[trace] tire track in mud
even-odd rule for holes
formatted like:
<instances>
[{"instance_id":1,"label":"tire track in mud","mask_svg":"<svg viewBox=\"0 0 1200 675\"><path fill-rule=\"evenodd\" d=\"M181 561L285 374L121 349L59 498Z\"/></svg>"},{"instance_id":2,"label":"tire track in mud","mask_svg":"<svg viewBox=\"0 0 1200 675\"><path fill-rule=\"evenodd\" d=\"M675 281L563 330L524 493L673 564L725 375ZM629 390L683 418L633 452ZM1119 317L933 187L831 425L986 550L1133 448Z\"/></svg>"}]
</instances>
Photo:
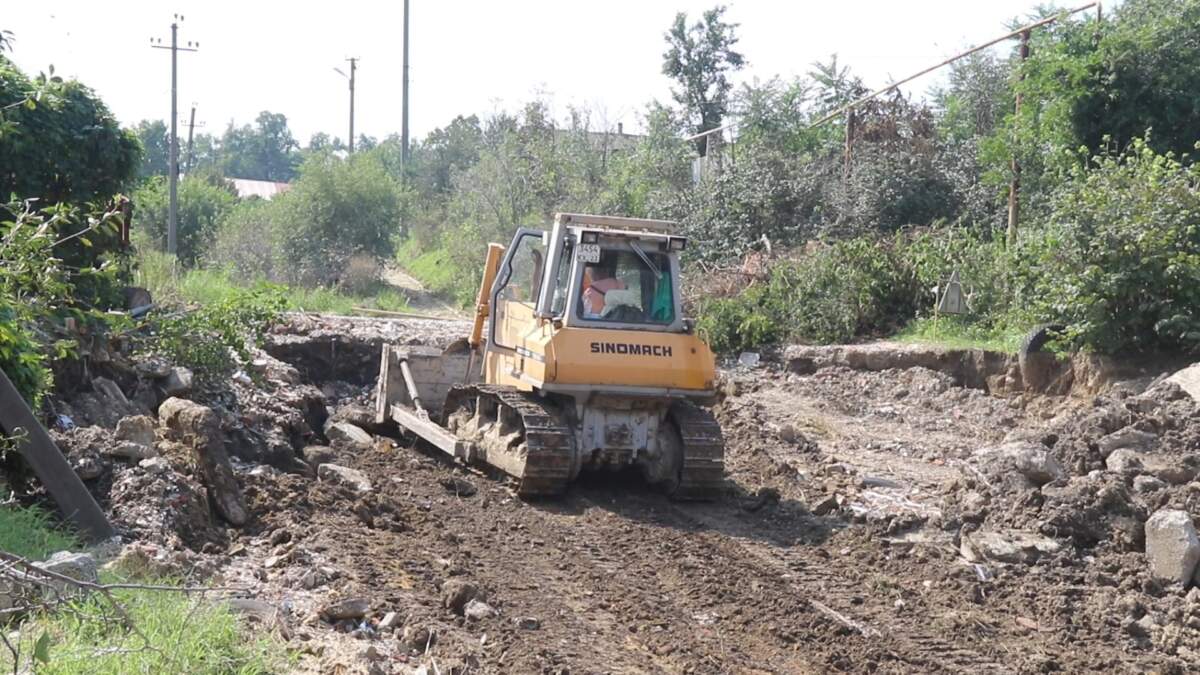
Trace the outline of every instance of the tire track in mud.
<instances>
[{"instance_id":1,"label":"tire track in mud","mask_svg":"<svg viewBox=\"0 0 1200 675\"><path fill-rule=\"evenodd\" d=\"M808 663L822 670L899 670L903 672L995 673L1012 672L1013 668L977 651L915 626L910 622L887 620L896 609L889 605L868 605L871 593L855 580L860 574L836 566L836 561L813 553L814 547L804 540L784 547L770 542L776 538L788 539L795 536L795 529L805 529L803 519L814 520L812 516L784 515L783 519L794 521L784 525L782 533L770 524L763 528L749 519L730 517L730 508L727 504L697 505L668 504L673 516L710 539L715 532L722 558L737 561L742 568L754 570L759 579L777 578L780 582L775 589L793 610L805 613L812 618L804 635L778 635L800 652L812 650ZM865 634L857 634L831 617L812 611L813 599L865 628ZM778 644L763 645L766 651L779 648ZM855 598L863 603L854 607ZM792 672L784 668L775 672Z\"/></svg>"}]
</instances>

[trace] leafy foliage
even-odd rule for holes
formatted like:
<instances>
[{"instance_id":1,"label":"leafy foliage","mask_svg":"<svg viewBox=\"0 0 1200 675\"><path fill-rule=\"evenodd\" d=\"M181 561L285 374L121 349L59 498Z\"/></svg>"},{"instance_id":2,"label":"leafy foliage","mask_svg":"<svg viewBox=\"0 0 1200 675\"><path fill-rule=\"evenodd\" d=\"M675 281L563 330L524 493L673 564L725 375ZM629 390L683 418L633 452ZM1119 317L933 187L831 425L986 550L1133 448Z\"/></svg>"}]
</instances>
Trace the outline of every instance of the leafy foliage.
<instances>
[{"instance_id":1,"label":"leafy foliage","mask_svg":"<svg viewBox=\"0 0 1200 675\"><path fill-rule=\"evenodd\" d=\"M77 290L82 278L108 279L117 271L115 266L70 270L58 256L71 242L90 242L91 237L116 228L117 212L93 209L89 212L62 205L36 210L30 201L0 205L0 366L28 402L37 407L50 383L49 356L64 356L74 345L69 341L52 339L47 333L48 325L69 315L79 321L96 321L100 313L78 302Z\"/></svg>"},{"instance_id":2,"label":"leafy foliage","mask_svg":"<svg viewBox=\"0 0 1200 675\"><path fill-rule=\"evenodd\" d=\"M220 140L220 154L221 168L225 176L258 180L287 182L294 178L300 158L298 153L299 145L288 128L286 115L264 111L257 117L254 125L235 126L231 123Z\"/></svg>"},{"instance_id":3,"label":"leafy foliage","mask_svg":"<svg viewBox=\"0 0 1200 675\"><path fill-rule=\"evenodd\" d=\"M250 360L249 346L261 346L268 330L277 322L285 304L281 289L265 285L254 288L237 290L216 301L158 319L151 326L154 339L146 344L149 350L163 355L173 362L191 369L200 381L213 381L232 372L239 362L244 364Z\"/></svg>"},{"instance_id":4,"label":"leafy foliage","mask_svg":"<svg viewBox=\"0 0 1200 675\"><path fill-rule=\"evenodd\" d=\"M170 145L170 136L167 124L161 120L142 120L136 124L133 130L137 136L142 148L142 160L138 175L142 178L154 176L167 176L169 169Z\"/></svg>"},{"instance_id":5,"label":"leafy foliage","mask_svg":"<svg viewBox=\"0 0 1200 675\"><path fill-rule=\"evenodd\" d=\"M78 81L63 79L52 74L41 74L31 80L6 58L0 55L0 109L11 103L25 101L24 105L5 109L0 118L0 196L19 195L25 198L40 198L45 203L71 202L82 203L105 199L128 188L137 170L139 159L139 145L134 134L120 129L116 119L92 91Z\"/></svg>"},{"instance_id":6,"label":"leafy foliage","mask_svg":"<svg viewBox=\"0 0 1200 675\"><path fill-rule=\"evenodd\" d=\"M1200 351L1200 167L1183 165L1175 157L1155 153L1148 142L1137 140L1125 154L1103 154L1092 159L1090 167L1076 168L1067 182L1055 193L1045 229L1023 243L1032 265L1032 279L1027 282L1041 316L1067 324L1075 345L1108 353L1151 350Z\"/></svg>"},{"instance_id":7,"label":"leafy foliage","mask_svg":"<svg viewBox=\"0 0 1200 675\"><path fill-rule=\"evenodd\" d=\"M723 19L726 7L718 6L704 12L700 20L689 26L686 13L678 12L670 29L664 36L668 44L668 50L664 53L662 72L677 82L680 88L672 90L673 98L683 107L693 124L695 133L717 128L728 111L729 95L732 86L726 73L742 68L746 62L744 56L733 49L739 39L735 35L737 24L726 23ZM698 147L702 156L705 152L705 145L700 141Z\"/></svg>"},{"instance_id":8,"label":"leafy foliage","mask_svg":"<svg viewBox=\"0 0 1200 675\"><path fill-rule=\"evenodd\" d=\"M188 266L195 264L224 219L237 203L237 196L228 183L217 177L189 176L178 182L177 256L180 262ZM147 242L159 249L165 249L169 217L169 194L166 176L156 176L147 180L132 196L137 209L134 224L147 235Z\"/></svg>"}]
</instances>

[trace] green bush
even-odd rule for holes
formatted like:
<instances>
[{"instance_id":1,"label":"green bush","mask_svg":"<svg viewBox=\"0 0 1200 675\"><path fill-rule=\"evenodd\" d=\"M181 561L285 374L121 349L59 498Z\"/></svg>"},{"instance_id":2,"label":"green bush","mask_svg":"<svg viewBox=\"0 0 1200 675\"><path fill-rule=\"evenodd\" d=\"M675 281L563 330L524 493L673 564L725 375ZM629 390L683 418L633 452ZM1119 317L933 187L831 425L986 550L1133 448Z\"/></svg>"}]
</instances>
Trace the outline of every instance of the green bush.
<instances>
[{"instance_id":1,"label":"green bush","mask_svg":"<svg viewBox=\"0 0 1200 675\"><path fill-rule=\"evenodd\" d=\"M386 172L379 158L367 152L344 160L331 155L315 155L306 162L291 189L269 201L250 200L233 209L217 230L214 240L203 257L209 264L232 271L239 280L247 282L263 279L292 286L317 287L339 284L351 260L356 257L380 260L391 258L401 231L401 217L408 197L401 185Z\"/></svg>"},{"instance_id":2,"label":"green bush","mask_svg":"<svg viewBox=\"0 0 1200 675\"><path fill-rule=\"evenodd\" d=\"M1043 229L1027 233L1021 251L1028 271L1018 278L1023 292L1033 296L1032 310L1036 319L1066 323L1073 346L1108 353L1154 350L1200 352L1200 166L1185 165L1170 155L1155 154L1144 141L1137 141L1122 155L1107 154L1094 158L1090 166L1077 168L1051 199L1052 210Z\"/></svg>"},{"instance_id":3,"label":"green bush","mask_svg":"<svg viewBox=\"0 0 1200 675\"><path fill-rule=\"evenodd\" d=\"M271 326L277 322L285 304L281 289L267 285L261 285L250 289L235 289L218 299L191 310L182 310L158 319L152 324L153 338L145 345L148 350L162 354L175 363L190 368L200 382L211 381L231 373L239 361L244 364L250 360L249 346L261 344Z\"/></svg>"},{"instance_id":4,"label":"green bush","mask_svg":"<svg viewBox=\"0 0 1200 675\"><path fill-rule=\"evenodd\" d=\"M238 202L236 192L219 178L186 177L178 183L177 257L180 263L189 267L195 264L222 221ZM158 250L166 251L169 214L169 194L167 177L156 176L146 180L131 196L135 206L134 226L147 235L145 241Z\"/></svg>"},{"instance_id":5,"label":"green bush","mask_svg":"<svg viewBox=\"0 0 1200 675\"><path fill-rule=\"evenodd\" d=\"M894 331L916 314L921 288L911 262L904 258L909 247L902 236L888 239L861 237L837 242L793 260L774 264L767 281L733 297L699 303L698 327L706 333L716 351L736 351L787 340L822 343L848 342L858 337L883 335Z\"/></svg>"}]
</instances>

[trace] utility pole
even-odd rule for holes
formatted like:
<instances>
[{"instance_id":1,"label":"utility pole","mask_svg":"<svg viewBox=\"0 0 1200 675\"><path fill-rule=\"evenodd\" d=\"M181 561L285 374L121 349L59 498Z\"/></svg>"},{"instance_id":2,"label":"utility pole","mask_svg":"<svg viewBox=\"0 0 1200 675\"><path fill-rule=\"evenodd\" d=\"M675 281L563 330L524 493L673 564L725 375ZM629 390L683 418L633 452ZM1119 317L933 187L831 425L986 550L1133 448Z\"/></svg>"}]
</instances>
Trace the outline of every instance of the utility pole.
<instances>
[{"instance_id":1,"label":"utility pole","mask_svg":"<svg viewBox=\"0 0 1200 675\"><path fill-rule=\"evenodd\" d=\"M156 41L152 39L152 48L171 49L171 130L169 160L169 213L167 253L175 256L177 247L177 230L178 198L177 194L179 147L177 129L178 120L177 103L177 55L179 51L197 51L199 44L189 41L186 47L179 47L177 38L178 24L185 18L177 13L174 17L176 21L171 24L171 42L169 47L161 44L161 38Z\"/></svg>"},{"instance_id":2,"label":"utility pole","mask_svg":"<svg viewBox=\"0 0 1200 675\"><path fill-rule=\"evenodd\" d=\"M355 140L354 125L355 85L356 71L356 64L357 58L350 58L350 75L349 80L350 102L349 139L348 148L351 155L354 151L354 138Z\"/></svg>"},{"instance_id":3,"label":"utility pole","mask_svg":"<svg viewBox=\"0 0 1200 675\"><path fill-rule=\"evenodd\" d=\"M192 165L193 151L193 142L195 123L196 106L194 102L191 108L188 130L187 155L186 168L185 173L190 173Z\"/></svg>"},{"instance_id":4,"label":"utility pole","mask_svg":"<svg viewBox=\"0 0 1200 675\"><path fill-rule=\"evenodd\" d=\"M1010 248L1016 244L1019 221L1019 196L1021 168L1014 143L1014 148L1011 163L1011 177L1009 197L1008 220L1006 241ZM1019 53L1021 64L1017 68L1022 68L1029 55L1030 51L1029 47L1030 31L1026 30L1021 33ZM1021 88L1018 88L1015 98L1014 122L1019 125L1022 100ZM1023 68L1019 79L1024 80Z\"/></svg>"},{"instance_id":5,"label":"utility pole","mask_svg":"<svg viewBox=\"0 0 1200 675\"><path fill-rule=\"evenodd\" d=\"M349 132L348 151L351 155L354 151L354 124L355 90L356 68L358 57L351 57L346 60L350 63L350 74L348 75L335 66L334 70L342 76L347 78L349 82L350 104Z\"/></svg>"},{"instance_id":6,"label":"utility pole","mask_svg":"<svg viewBox=\"0 0 1200 675\"><path fill-rule=\"evenodd\" d=\"M410 143L409 134L409 0L404 0L403 7L403 46L402 79L402 165L407 168L409 160L409 147Z\"/></svg>"}]
</instances>

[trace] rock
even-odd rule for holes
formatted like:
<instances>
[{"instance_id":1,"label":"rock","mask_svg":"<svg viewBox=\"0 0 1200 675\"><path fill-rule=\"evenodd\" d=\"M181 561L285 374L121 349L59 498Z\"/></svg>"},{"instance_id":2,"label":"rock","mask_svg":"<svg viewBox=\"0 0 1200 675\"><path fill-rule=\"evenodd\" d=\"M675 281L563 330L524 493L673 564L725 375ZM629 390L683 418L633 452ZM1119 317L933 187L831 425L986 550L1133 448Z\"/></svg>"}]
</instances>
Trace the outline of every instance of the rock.
<instances>
[{"instance_id":1,"label":"rock","mask_svg":"<svg viewBox=\"0 0 1200 675\"><path fill-rule=\"evenodd\" d=\"M1065 476L1066 472L1048 452L1043 445L1026 440L1015 440L996 446L986 447L976 451L970 460L996 486L1007 491L1018 491L1041 486Z\"/></svg>"},{"instance_id":2,"label":"rock","mask_svg":"<svg viewBox=\"0 0 1200 675\"><path fill-rule=\"evenodd\" d=\"M171 470L171 468L167 461L161 457L155 456L140 461L138 466L149 473L157 474L161 474Z\"/></svg>"},{"instance_id":3,"label":"rock","mask_svg":"<svg viewBox=\"0 0 1200 675\"><path fill-rule=\"evenodd\" d=\"M409 624L405 626L402 633L401 641L404 646L412 650L424 650L432 644L436 638L436 633L428 627Z\"/></svg>"},{"instance_id":4,"label":"rock","mask_svg":"<svg viewBox=\"0 0 1200 675\"><path fill-rule=\"evenodd\" d=\"M310 466L315 467L324 464L334 463L337 458L337 454L330 446L322 446L315 445L303 447L302 455L305 462Z\"/></svg>"},{"instance_id":5,"label":"rock","mask_svg":"<svg viewBox=\"0 0 1200 675\"><path fill-rule=\"evenodd\" d=\"M343 444L354 449L366 449L372 446L373 440L370 434L361 428L351 423L330 421L325 424L324 432L331 444Z\"/></svg>"},{"instance_id":6,"label":"rock","mask_svg":"<svg viewBox=\"0 0 1200 675\"><path fill-rule=\"evenodd\" d=\"M1067 473L1055 458L1043 447L1028 443L1022 445L1018 448L1014 448L1014 460L1017 470L1024 476L1039 487L1065 478Z\"/></svg>"},{"instance_id":7,"label":"rock","mask_svg":"<svg viewBox=\"0 0 1200 675\"><path fill-rule=\"evenodd\" d=\"M1109 471L1122 474L1132 474L1139 473L1143 468L1141 456L1139 452L1131 448L1120 448L1109 454L1106 460L1106 466Z\"/></svg>"},{"instance_id":8,"label":"rock","mask_svg":"<svg viewBox=\"0 0 1200 675\"><path fill-rule=\"evenodd\" d=\"M94 557L88 553L75 553L68 551L61 551L54 553L47 561L33 563L35 567L80 581L91 583L98 583L98 566Z\"/></svg>"},{"instance_id":9,"label":"rock","mask_svg":"<svg viewBox=\"0 0 1200 675\"><path fill-rule=\"evenodd\" d=\"M463 615L467 620L475 622L498 616L498 612L488 604L477 599L471 599L465 606L463 610Z\"/></svg>"},{"instance_id":10,"label":"rock","mask_svg":"<svg viewBox=\"0 0 1200 675\"><path fill-rule=\"evenodd\" d=\"M840 495L832 494L826 496L817 502L811 507L811 511L814 515L821 516L825 516L835 512L841 508L842 502Z\"/></svg>"},{"instance_id":11,"label":"rock","mask_svg":"<svg viewBox=\"0 0 1200 675\"><path fill-rule=\"evenodd\" d=\"M1166 380L1176 385L1190 396L1194 400L1200 402L1200 363L1190 366L1175 373Z\"/></svg>"},{"instance_id":12,"label":"rock","mask_svg":"<svg viewBox=\"0 0 1200 675\"><path fill-rule=\"evenodd\" d=\"M184 367L172 367L170 371L166 377L162 379L161 384L164 394L168 397L178 397L185 396L192 391L194 377L192 371Z\"/></svg>"},{"instance_id":13,"label":"rock","mask_svg":"<svg viewBox=\"0 0 1200 675\"><path fill-rule=\"evenodd\" d=\"M151 356L137 362L134 367L136 372L147 378L156 379L161 379L167 377L171 371L171 367L169 363L158 357Z\"/></svg>"},{"instance_id":14,"label":"rock","mask_svg":"<svg viewBox=\"0 0 1200 675\"><path fill-rule=\"evenodd\" d=\"M173 557L166 551L152 545L140 542L135 542L125 546L115 557L104 565L102 569L127 577L159 577L182 576L185 562L184 556Z\"/></svg>"},{"instance_id":15,"label":"rock","mask_svg":"<svg viewBox=\"0 0 1200 675\"><path fill-rule=\"evenodd\" d=\"M960 552L968 562L977 563L988 561L1011 563L1033 563L1041 557L1058 552L1061 546L1057 541L1034 533L1016 530L994 531L981 531L961 535Z\"/></svg>"},{"instance_id":16,"label":"rock","mask_svg":"<svg viewBox=\"0 0 1200 675\"><path fill-rule=\"evenodd\" d=\"M1155 434L1138 430L1131 427L1127 427L1109 434L1098 441L1097 446L1102 456L1106 459L1117 450L1127 449L1137 452L1148 452L1153 448L1158 438Z\"/></svg>"},{"instance_id":17,"label":"rock","mask_svg":"<svg viewBox=\"0 0 1200 675\"><path fill-rule=\"evenodd\" d=\"M129 402L120 387L113 381L103 377L95 377L92 382L94 390L111 400L124 406L128 406Z\"/></svg>"},{"instance_id":18,"label":"rock","mask_svg":"<svg viewBox=\"0 0 1200 675\"><path fill-rule=\"evenodd\" d=\"M106 456L138 462L158 455L157 450L152 446L144 445L130 441L123 441L101 448Z\"/></svg>"},{"instance_id":19,"label":"rock","mask_svg":"<svg viewBox=\"0 0 1200 675\"><path fill-rule=\"evenodd\" d=\"M1147 494L1164 488L1168 485L1163 481L1153 476L1147 475L1139 475L1133 479L1133 488L1135 492L1142 494Z\"/></svg>"},{"instance_id":20,"label":"rock","mask_svg":"<svg viewBox=\"0 0 1200 675\"><path fill-rule=\"evenodd\" d=\"M394 629L399 622L399 616L397 612L393 611L388 611L376 626L379 631L386 631Z\"/></svg>"},{"instance_id":21,"label":"rock","mask_svg":"<svg viewBox=\"0 0 1200 675\"><path fill-rule=\"evenodd\" d=\"M456 477L448 477L440 480L439 482L446 491L460 497L469 497L475 495L477 490L474 484L467 480Z\"/></svg>"},{"instance_id":22,"label":"rock","mask_svg":"<svg viewBox=\"0 0 1200 675\"><path fill-rule=\"evenodd\" d=\"M211 409L188 400L172 397L163 402L159 409L159 418L175 435L189 444L199 460L200 474L218 513L231 524L238 526L244 525L249 516L241 490L233 471L226 449L216 413Z\"/></svg>"},{"instance_id":23,"label":"rock","mask_svg":"<svg viewBox=\"0 0 1200 675\"><path fill-rule=\"evenodd\" d=\"M1143 464L1147 472L1159 479L1172 485L1184 485L1195 479L1200 471L1200 457L1192 455L1181 458L1174 458L1158 456L1153 456L1143 459Z\"/></svg>"},{"instance_id":24,"label":"rock","mask_svg":"<svg viewBox=\"0 0 1200 675\"><path fill-rule=\"evenodd\" d=\"M365 430L374 431L376 427L376 414L374 409L363 405L353 404L345 404L340 406L330 415L329 420L335 423L345 422Z\"/></svg>"},{"instance_id":25,"label":"rock","mask_svg":"<svg viewBox=\"0 0 1200 675\"><path fill-rule=\"evenodd\" d=\"M451 579L443 584L442 591L443 605L458 615L463 615L466 605L473 600L485 600L486 596L476 585L468 581L460 579Z\"/></svg>"},{"instance_id":26,"label":"rock","mask_svg":"<svg viewBox=\"0 0 1200 675\"><path fill-rule=\"evenodd\" d=\"M350 487L360 494L370 492L372 488L372 484L365 474L358 470L336 464L327 463L318 465L317 474L320 480Z\"/></svg>"},{"instance_id":27,"label":"rock","mask_svg":"<svg viewBox=\"0 0 1200 675\"><path fill-rule=\"evenodd\" d=\"M757 368L760 362L760 354L756 352L743 352L739 354L738 361L739 365L750 369Z\"/></svg>"},{"instance_id":28,"label":"rock","mask_svg":"<svg viewBox=\"0 0 1200 675\"><path fill-rule=\"evenodd\" d=\"M366 615L370 608L370 601L362 598L350 598L328 605L321 610L321 615L328 621L333 622L351 619L356 620L362 619Z\"/></svg>"},{"instance_id":29,"label":"rock","mask_svg":"<svg viewBox=\"0 0 1200 675\"><path fill-rule=\"evenodd\" d=\"M1190 516L1187 512L1180 510L1163 509L1156 512L1145 522L1145 549L1154 577L1187 585L1193 578L1197 565L1200 561L1200 541Z\"/></svg>"},{"instance_id":30,"label":"rock","mask_svg":"<svg viewBox=\"0 0 1200 675\"><path fill-rule=\"evenodd\" d=\"M156 440L155 423L151 417L144 415L138 415L121 419L117 424L115 431L115 436L118 440L127 441L150 447L154 446Z\"/></svg>"},{"instance_id":31,"label":"rock","mask_svg":"<svg viewBox=\"0 0 1200 675\"><path fill-rule=\"evenodd\" d=\"M785 424L780 427L778 435L781 440L790 443L796 441L799 436L799 433L793 424Z\"/></svg>"},{"instance_id":32,"label":"rock","mask_svg":"<svg viewBox=\"0 0 1200 675\"><path fill-rule=\"evenodd\" d=\"M104 472L104 465L94 455L86 455L78 458L73 464L73 469L81 480L93 480L100 477Z\"/></svg>"}]
</instances>

